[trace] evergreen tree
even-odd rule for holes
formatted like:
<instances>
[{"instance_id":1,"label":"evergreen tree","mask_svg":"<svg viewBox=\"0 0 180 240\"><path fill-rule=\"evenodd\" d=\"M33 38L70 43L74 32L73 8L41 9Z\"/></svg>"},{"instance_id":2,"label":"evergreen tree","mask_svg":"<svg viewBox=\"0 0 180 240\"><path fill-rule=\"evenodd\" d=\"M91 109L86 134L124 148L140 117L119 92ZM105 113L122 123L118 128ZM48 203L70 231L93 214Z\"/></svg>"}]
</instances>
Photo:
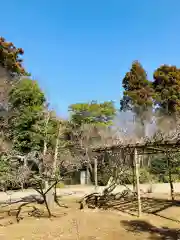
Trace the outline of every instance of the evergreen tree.
<instances>
[{"instance_id":1,"label":"evergreen tree","mask_svg":"<svg viewBox=\"0 0 180 240\"><path fill-rule=\"evenodd\" d=\"M149 117L149 112L151 113L152 108L153 104L153 90L151 82L147 79L147 74L140 63L138 61L134 61L136 62L133 62L131 68L129 72L127 72L122 82L122 85L124 89L123 96L123 97L120 102L120 110L123 111L128 111L128 110L132 111L135 115L136 123L138 123L138 127L140 126L142 127L140 135L144 134L144 121L148 119Z\"/></svg>"},{"instance_id":2,"label":"evergreen tree","mask_svg":"<svg viewBox=\"0 0 180 240\"><path fill-rule=\"evenodd\" d=\"M155 102L157 107L163 115L179 115L180 111L180 69L175 66L162 65L157 69L156 69L154 73L154 77L153 86L155 94Z\"/></svg>"}]
</instances>

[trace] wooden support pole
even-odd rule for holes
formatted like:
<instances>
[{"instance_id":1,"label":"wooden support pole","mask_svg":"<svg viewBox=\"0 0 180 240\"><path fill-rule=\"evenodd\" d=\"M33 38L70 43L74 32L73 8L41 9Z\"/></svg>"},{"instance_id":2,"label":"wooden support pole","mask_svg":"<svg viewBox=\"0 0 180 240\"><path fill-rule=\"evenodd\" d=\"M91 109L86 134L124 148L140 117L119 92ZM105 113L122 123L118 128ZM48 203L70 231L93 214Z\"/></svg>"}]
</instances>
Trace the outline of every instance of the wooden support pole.
<instances>
[{"instance_id":1,"label":"wooden support pole","mask_svg":"<svg viewBox=\"0 0 180 240\"><path fill-rule=\"evenodd\" d=\"M94 176L95 188L95 192L97 189L98 185L97 172L97 159L95 156L94 161Z\"/></svg>"},{"instance_id":2,"label":"wooden support pole","mask_svg":"<svg viewBox=\"0 0 180 240\"><path fill-rule=\"evenodd\" d=\"M85 182L88 186L89 182L89 169L87 164L86 167L86 177Z\"/></svg>"},{"instance_id":3,"label":"wooden support pole","mask_svg":"<svg viewBox=\"0 0 180 240\"><path fill-rule=\"evenodd\" d=\"M132 152L130 155L131 166L132 172L132 177L133 191L134 193L136 190L136 186L135 171L135 166L134 155Z\"/></svg>"},{"instance_id":4,"label":"wooden support pole","mask_svg":"<svg viewBox=\"0 0 180 240\"><path fill-rule=\"evenodd\" d=\"M142 212L141 203L140 189L139 178L139 161L137 153L137 149L135 149L134 152L134 161L135 165L136 181L136 189L137 193L138 207L138 217L141 217Z\"/></svg>"}]
</instances>

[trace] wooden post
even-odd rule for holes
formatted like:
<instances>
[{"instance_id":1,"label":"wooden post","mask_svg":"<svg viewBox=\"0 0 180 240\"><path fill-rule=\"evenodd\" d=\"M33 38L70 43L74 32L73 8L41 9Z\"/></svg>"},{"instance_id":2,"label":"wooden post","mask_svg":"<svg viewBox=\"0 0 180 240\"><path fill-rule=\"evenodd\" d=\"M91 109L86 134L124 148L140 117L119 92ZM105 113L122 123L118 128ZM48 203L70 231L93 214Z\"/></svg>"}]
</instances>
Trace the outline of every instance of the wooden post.
<instances>
[{"instance_id":1,"label":"wooden post","mask_svg":"<svg viewBox=\"0 0 180 240\"><path fill-rule=\"evenodd\" d=\"M172 201L176 200L175 199L174 188L172 177L172 159L169 158L171 157L167 154L168 168L169 182L170 183L171 197Z\"/></svg>"},{"instance_id":2,"label":"wooden post","mask_svg":"<svg viewBox=\"0 0 180 240\"><path fill-rule=\"evenodd\" d=\"M136 186L135 171L135 167L134 154L132 153L130 154L130 158L132 173L132 177L133 191L134 193L136 190Z\"/></svg>"},{"instance_id":3,"label":"wooden post","mask_svg":"<svg viewBox=\"0 0 180 240\"><path fill-rule=\"evenodd\" d=\"M89 169L87 164L86 167L86 180L85 178L86 181L85 182L87 186L89 183L89 178L88 180L89 176Z\"/></svg>"},{"instance_id":4,"label":"wooden post","mask_svg":"<svg viewBox=\"0 0 180 240\"><path fill-rule=\"evenodd\" d=\"M95 156L94 161L94 177L95 187L95 191L97 191L98 184L97 173L97 159Z\"/></svg>"},{"instance_id":5,"label":"wooden post","mask_svg":"<svg viewBox=\"0 0 180 240\"><path fill-rule=\"evenodd\" d=\"M137 149L135 149L134 152L134 161L135 165L136 181L136 188L137 192L138 208L138 217L141 217L142 212L141 205L141 200L140 191L139 176L139 161L137 153Z\"/></svg>"}]
</instances>

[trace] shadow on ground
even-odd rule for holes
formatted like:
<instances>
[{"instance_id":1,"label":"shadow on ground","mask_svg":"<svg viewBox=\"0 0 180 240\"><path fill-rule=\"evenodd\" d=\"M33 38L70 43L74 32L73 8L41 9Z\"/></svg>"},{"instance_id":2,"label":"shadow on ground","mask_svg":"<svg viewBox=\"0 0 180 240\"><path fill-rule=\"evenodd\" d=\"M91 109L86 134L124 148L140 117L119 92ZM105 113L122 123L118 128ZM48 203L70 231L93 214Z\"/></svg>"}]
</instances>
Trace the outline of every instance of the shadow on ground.
<instances>
[{"instance_id":1,"label":"shadow on ground","mask_svg":"<svg viewBox=\"0 0 180 240\"><path fill-rule=\"evenodd\" d=\"M25 217L31 217L40 218L61 217L67 214L63 212L64 213L56 214L55 210L51 212L51 216L49 216L48 210L41 196L36 195L32 194L32 195L27 196L20 199L21 200L6 201L2 203L0 203L0 220L6 220L11 219L5 223L1 223L0 221L0 226L5 226L11 224L15 223L15 219L17 223ZM57 208L68 208L66 205L59 203L59 197L55 202ZM11 218L14 217L14 220Z\"/></svg>"},{"instance_id":2,"label":"shadow on ground","mask_svg":"<svg viewBox=\"0 0 180 240\"><path fill-rule=\"evenodd\" d=\"M87 203L88 207L93 208L97 207L106 210L108 209L122 212L127 213L134 216L137 216L138 208L138 204L137 197L135 196L124 196L121 194L114 194L102 196L97 196L93 194L90 194L86 200L86 205ZM176 214L180 211L176 211L180 206L180 201L178 200L174 200L174 201L162 198L157 198L146 196L142 196L141 199L142 212L148 214L153 214L153 215L161 217L165 219L174 221L180 223L180 215Z\"/></svg>"},{"instance_id":3,"label":"shadow on ground","mask_svg":"<svg viewBox=\"0 0 180 240\"><path fill-rule=\"evenodd\" d=\"M139 220L131 220L129 221L121 221L121 223L125 228L127 231L131 231L134 233L149 233L150 235L148 239L151 240L176 240L180 239L180 230L178 229L173 229L162 227L159 228L159 227L154 226L149 223L145 221Z\"/></svg>"},{"instance_id":4,"label":"shadow on ground","mask_svg":"<svg viewBox=\"0 0 180 240\"><path fill-rule=\"evenodd\" d=\"M178 219L174 219L170 217L172 216L165 216L161 215L161 212L171 207L180 207L180 201L174 201L163 199L152 198L142 197L141 199L142 207L142 211L145 213L151 214L162 217L166 219L178 222L180 222ZM106 209L111 209L116 210L133 215L136 215L137 213L138 206L137 199L122 199L118 200L108 201L104 204L103 208Z\"/></svg>"}]
</instances>

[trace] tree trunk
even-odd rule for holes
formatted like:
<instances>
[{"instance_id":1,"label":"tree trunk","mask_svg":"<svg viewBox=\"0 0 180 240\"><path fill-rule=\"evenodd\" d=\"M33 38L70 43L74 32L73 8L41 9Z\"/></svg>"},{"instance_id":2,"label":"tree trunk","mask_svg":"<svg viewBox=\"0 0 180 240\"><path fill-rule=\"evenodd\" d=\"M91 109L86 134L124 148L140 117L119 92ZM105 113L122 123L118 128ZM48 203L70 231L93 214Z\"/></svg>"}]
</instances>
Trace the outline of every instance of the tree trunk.
<instances>
[{"instance_id":1,"label":"tree trunk","mask_svg":"<svg viewBox=\"0 0 180 240\"><path fill-rule=\"evenodd\" d=\"M54 154L54 156L52 170L52 178L55 178L57 166L58 151L59 147L59 140L61 129L61 123L59 123L58 133L57 135L55 147ZM50 209L54 208L54 186L47 194L47 203ZM48 187L52 185L54 183L50 181L50 183L48 183Z\"/></svg>"},{"instance_id":2,"label":"tree trunk","mask_svg":"<svg viewBox=\"0 0 180 240\"><path fill-rule=\"evenodd\" d=\"M54 188L53 188L47 193L46 197L48 206L50 210L54 208ZM48 185L49 186L50 186L49 182Z\"/></svg>"},{"instance_id":3,"label":"tree trunk","mask_svg":"<svg viewBox=\"0 0 180 240\"><path fill-rule=\"evenodd\" d=\"M56 140L55 150L54 154L53 169L53 176L55 176L57 165L58 152L59 148L59 140L61 132L61 123L59 123L58 134Z\"/></svg>"},{"instance_id":4,"label":"tree trunk","mask_svg":"<svg viewBox=\"0 0 180 240\"><path fill-rule=\"evenodd\" d=\"M58 151L59 147L59 139L61 131L61 123L59 122L58 134L57 135L55 147L54 156L52 170L52 178L55 178L57 166ZM54 206L54 186L47 194L47 202L50 209L52 209ZM49 183L52 184L54 183Z\"/></svg>"},{"instance_id":5,"label":"tree trunk","mask_svg":"<svg viewBox=\"0 0 180 240\"><path fill-rule=\"evenodd\" d=\"M21 184L21 190L24 191L24 185L22 181Z\"/></svg>"},{"instance_id":6,"label":"tree trunk","mask_svg":"<svg viewBox=\"0 0 180 240\"><path fill-rule=\"evenodd\" d=\"M50 117L50 115L49 110L46 117L45 126L45 134L44 139L43 154L44 158L45 157L47 152L47 137L48 125Z\"/></svg>"},{"instance_id":7,"label":"tree trunk","mask_svg":"<svg viewBox=\"0 0 180 240\"><path fill-rule=\"evenodd\" d=\"M139 161L137 153L137 149L135 149L134 154L135 169L136 171L136 184L137 190L138 206L138 217L141 217L142 212L141 205L141 200L140 191L139 176Z\"/></svg>"},{"instance_id":8,"label":"tree trunk","mask_svg":"<svg viewBox=\"0 0 180 240\"><path fill-rule=\"evenodd\" d=\"M86 154L85 158L86 156L87 166L88 167L90 174L92 184L94 181L94 171L91 163L90 160L88 152L88 148L85 149L86 153Z\"/></svg>"},{"instance_id":9,"label":"tree trunk","mask_svg":"<svg viewBox=\"0 0 180 240\"><path fill-rule=\"evenodd\" d=\"M170 158L169 155L167 159L168 161L168 170L169 180L171 192L171 198L173 202L175 199L174 193L174 189L172 177L172 163Z\"/></svg>"},{"instance_id":10,"label":"tree trunk","mask_svg":"<svg viewBox=\"0 0 180 240\"><path fill-rule=\"evenodd\" d=\"M45 126L45 134L44 139L43 154L43 161L44 163L45 159L47 152L47 137L48 125L50 117L50 115L49 110L46 117ZM45 181L45 192L49 187L50 186L48 181L46 178ZM49 203L51 204L49 199L50 199L49 193L48 191L47 196L46 202L48 205L49 207Z\"/></svg>"}]
</instances>

